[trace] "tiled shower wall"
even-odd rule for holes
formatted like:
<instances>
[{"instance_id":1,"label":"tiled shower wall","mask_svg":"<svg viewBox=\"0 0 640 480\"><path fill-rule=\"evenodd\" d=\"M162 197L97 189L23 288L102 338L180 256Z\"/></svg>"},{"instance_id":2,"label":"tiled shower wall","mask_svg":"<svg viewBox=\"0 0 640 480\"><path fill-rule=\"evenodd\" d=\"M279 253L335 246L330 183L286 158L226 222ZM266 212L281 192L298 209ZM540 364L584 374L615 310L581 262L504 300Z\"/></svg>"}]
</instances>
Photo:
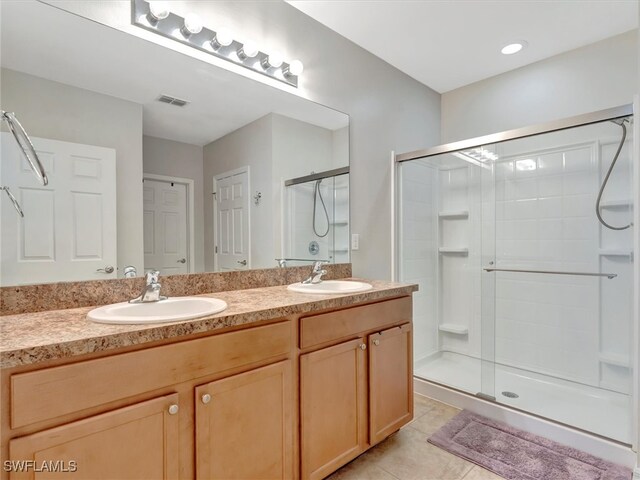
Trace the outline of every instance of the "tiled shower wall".
<instances>
[{"instance_id":1,"label":"tiled shower wall","mask_svg":"<svg viewBox=\"0 0 640 480\"><path fill-rule=\"evenodd\" d=\"M422 160L423 166L403 164L402 217L403 230L402 279L416 281L422 286L416 299L416 339L415 356L417 360L441 350L479 357L481 336L480 253L492 244L487 237L495 235L496 266L500 268L615 273L616 279L592 277L515 273L484 274L484 281L495 277L495 360L501 363L580 382L626 392L630 388L631 282L631 231L614 232L601 227L594 213L597 193L617 146L620 131L612 123L500 144L489 148L500 156L495 171L495 202L485 203L482 218L480 197L482 189L494 188L491 182L481 183L481 167L468 164L459 168L442 168L443 162ZM625 146L603 197L603 214L612 224L628 224L631 193L629 147ZM468 328L467 334L454 334L437 329L444 323ZM468 218L438 218L438 212L469 210ZM468 248L467 254L438 252L439 247Z\"/></svg>"},{"instance_id":2,"label":"tiled shower wall","mask_svg":"<svg viewBox=\"0 0 640 480\"><path fill-rule=\"evenodd\" d=\"M401 225L399 277L402 281L419 284L419 290L413 294L414 348L414 359L418 361L438 352L439 348L437 305L437 257L433 255L437 248L436 234L437 210L437 191L438 171L423 161L404 162L401 168L400 191L402 208L400 213L399 225Z\"/></svg>"},{"instance_id":3,"label":"tiled shower wall","mask_svg":"<svg viewBox=\"0 0 640 480\"><path fill-rule=\"evenodd\" d=\"M517 273L496 273L495 329L496 333L495 361L592 385L626 391L630 389L631 281L631 231L614 232L601 227L594 213L597 193L617 146L618 139L607 135L581 135L576 133L561 134L499 145L497 151L502 160L496 166L496 261L497 267L576 272L601 272L618 274L616 278ZM631 199L630 151L628 145L623 151L603 197L603 215L613 224L621 225L629 222L629 204L622 201ZM511 150L520 150L520 154L509 156Z\"/></svg>"}]
</instances>

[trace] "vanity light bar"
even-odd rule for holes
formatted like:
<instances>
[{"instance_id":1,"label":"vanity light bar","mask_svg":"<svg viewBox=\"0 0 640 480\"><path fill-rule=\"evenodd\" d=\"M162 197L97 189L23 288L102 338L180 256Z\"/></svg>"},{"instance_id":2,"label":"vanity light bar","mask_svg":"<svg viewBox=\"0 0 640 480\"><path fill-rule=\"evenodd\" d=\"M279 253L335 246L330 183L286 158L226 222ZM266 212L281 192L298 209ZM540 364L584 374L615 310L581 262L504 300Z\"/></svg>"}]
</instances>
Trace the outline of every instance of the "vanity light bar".
<instances>
[{"instance_id":1,"label":"vanity light bar","mask_svg":"<svg viewBox=\"0 0 640 480\"><path fill-rule=\"evenodd\" d=\"M164 3L144 0L132 0L132 24L231 62L298 88L298 78L304 69L301 61L295 60L288 63L284 61L281 54L275 51L268 53L259 51L258 47L248 41L243 43L233 39L229 31L221 28L216 31L210 29L203 25L197 16L190 14L183 18L171 12L161 5Z\"/></svg>"}]
</instances>

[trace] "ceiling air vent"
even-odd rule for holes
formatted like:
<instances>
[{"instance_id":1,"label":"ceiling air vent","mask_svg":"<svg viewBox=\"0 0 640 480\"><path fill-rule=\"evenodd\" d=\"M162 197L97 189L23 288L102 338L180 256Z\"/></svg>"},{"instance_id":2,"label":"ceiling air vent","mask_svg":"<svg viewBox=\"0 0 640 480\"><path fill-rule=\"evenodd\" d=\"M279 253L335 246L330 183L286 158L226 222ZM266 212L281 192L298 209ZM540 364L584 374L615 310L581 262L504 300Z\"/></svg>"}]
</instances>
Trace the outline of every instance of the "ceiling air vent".
<instances>
[{"instance_id":1,"label":"ceiling air vent","mask_svg":"<svg viewBox=\"0 0 640 480\"><path fill-rule=\"evenodd\" d=\"M179 107L183 107L189 103L188 101L167 95L160 95L157 100L160 102L169 104L174 105Z\"/></svg>"}]
</instances>

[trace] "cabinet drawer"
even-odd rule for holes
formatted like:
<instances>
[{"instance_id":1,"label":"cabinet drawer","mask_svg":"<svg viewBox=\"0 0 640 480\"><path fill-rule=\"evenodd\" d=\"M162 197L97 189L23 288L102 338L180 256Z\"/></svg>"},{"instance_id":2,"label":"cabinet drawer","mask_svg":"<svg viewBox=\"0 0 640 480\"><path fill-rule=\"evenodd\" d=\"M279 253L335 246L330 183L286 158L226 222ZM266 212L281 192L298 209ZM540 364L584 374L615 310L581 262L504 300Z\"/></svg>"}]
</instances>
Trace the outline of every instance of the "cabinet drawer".
<instances>
[{"instance_id":1,"label":"cabinet drawer","mask_svg":"<svg viewBox=\"0 0 640 480\"><path fill-rule=\"evenodd\" d=\"M15 375L11 376L11 427L15 428L79 411L156 389L258 362L290 353L292 345L292 330L289 321L252 328L133 352Z\"/></svg>"},{"instance_id":2,"label":"cabinet drawer","mask_svg":"<svg viewBox=\"0 0 640 480\"><path fill-rule=\"evenodd\" d=\"M377 303L345 309L329 313L300 318L300 348L303 349L335 340L359 334L366 331L393 324L411 322L412 318L412 298L408 296Z\"/></svg>"}]
</instances>

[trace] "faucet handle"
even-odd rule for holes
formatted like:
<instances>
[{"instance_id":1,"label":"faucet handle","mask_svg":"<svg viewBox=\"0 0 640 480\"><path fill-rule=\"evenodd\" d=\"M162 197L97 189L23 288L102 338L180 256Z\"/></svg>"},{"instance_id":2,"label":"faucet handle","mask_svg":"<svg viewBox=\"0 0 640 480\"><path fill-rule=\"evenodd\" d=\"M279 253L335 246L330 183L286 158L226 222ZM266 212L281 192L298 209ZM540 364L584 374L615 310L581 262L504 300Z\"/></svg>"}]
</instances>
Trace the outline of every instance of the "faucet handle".
<instances>
[{"instance_id":1,"label":"faucet handle","mask_svg":"<svg viewBox=\"0 0 640 480\"><path fill-rule=\"evenodd\" d=\"M313 272L319 272L322 270L322 266L325 264L329 264L329 262L325 260L317 260L319 261L314 261L312 269L313 269Z\"/></svg>"},{"instance_id":2,"label":"faucet handle","mask_svg":"<svg viewBox=\"0 0 640 480\"><path fill-rule=\"evenodd\" d=\"M158 280L160 273L158 270L151 270L146 273L146 284L149 285L158 283Z\"/></svg>"}]
</instances>

